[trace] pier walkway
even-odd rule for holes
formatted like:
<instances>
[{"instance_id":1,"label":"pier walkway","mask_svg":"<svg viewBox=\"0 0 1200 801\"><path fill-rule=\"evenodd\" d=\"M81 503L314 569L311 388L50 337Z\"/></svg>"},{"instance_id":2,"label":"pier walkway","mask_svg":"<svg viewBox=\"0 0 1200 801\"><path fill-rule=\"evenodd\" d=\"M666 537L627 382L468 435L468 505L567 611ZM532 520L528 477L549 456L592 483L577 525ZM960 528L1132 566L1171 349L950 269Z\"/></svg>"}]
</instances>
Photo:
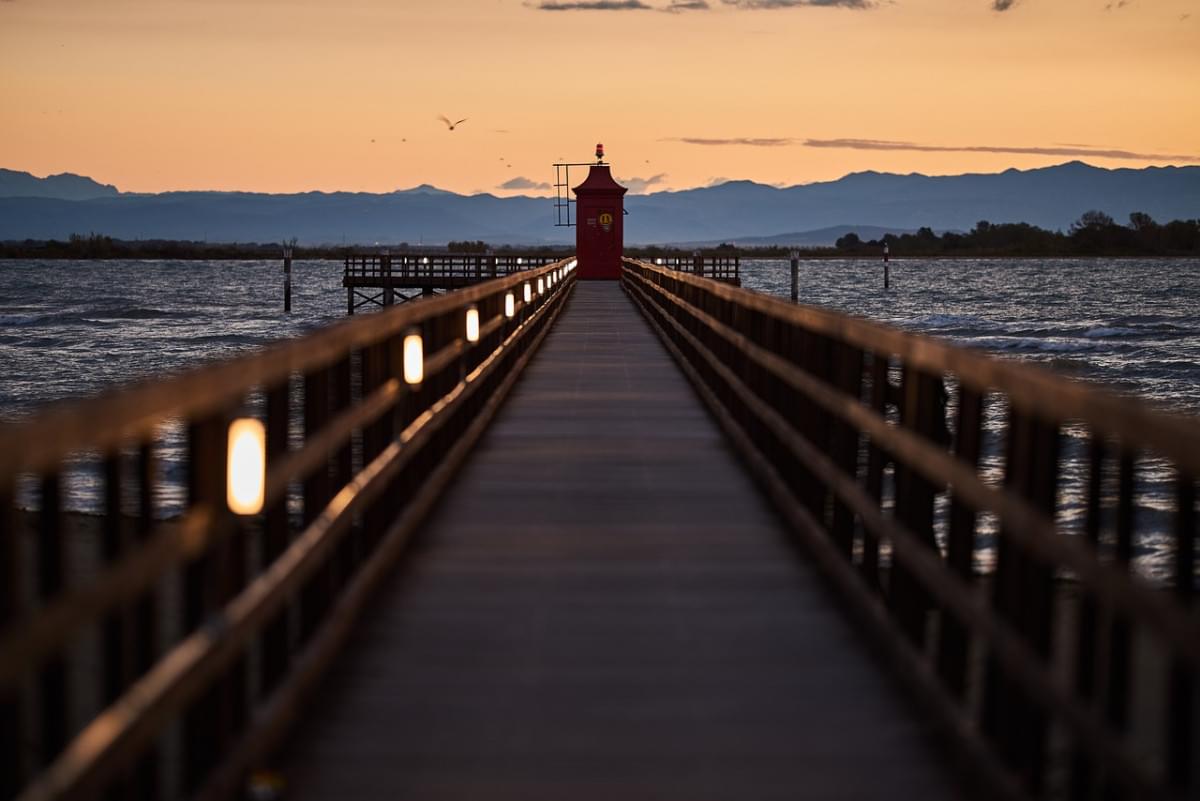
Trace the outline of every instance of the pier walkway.
<instances>
[{"instance_id":1,"label":"pier walkway","mask_svg":"<svg viewBox=\"0 0 1200 801\"><path fill-rule=\"evenodd\" d=\"M624 258L616 281L581 280L571 257L350 319L255 352L51 408L0 429L0 799L198 801L270 798L277 771L292 801L419 799L687 801L777 799L1195 799L1200 791L1200 421L1009 360L816 307L793 304L671 266ZM1162 572L1150 577L1140 562L1153 544ZM89 496L98 516L72 514Z\"/></svg>"},{"instance_id":2,"label":"pier walkway","mask_svg":"<svg viewBox=\"0 0 1200 801\"><path fill-rule=\"evenodd\" d=\"M616 282L581 282L507 403L409 554L403 576L386 587L343 653L285 756L283 769L292 799L646 799L957 798L912 712L857 639L811 568L797 558L789 538L658 339Z\"/></svg>"}]
</instances>

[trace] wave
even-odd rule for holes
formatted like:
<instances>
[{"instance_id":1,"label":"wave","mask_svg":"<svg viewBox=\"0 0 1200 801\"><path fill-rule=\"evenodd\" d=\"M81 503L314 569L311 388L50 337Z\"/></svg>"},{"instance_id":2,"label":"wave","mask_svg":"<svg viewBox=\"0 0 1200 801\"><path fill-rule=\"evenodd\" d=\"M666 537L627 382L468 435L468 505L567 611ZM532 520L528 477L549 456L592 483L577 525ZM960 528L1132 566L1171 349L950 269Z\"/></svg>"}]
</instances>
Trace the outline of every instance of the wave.
<instances>
[{"instance_id":1,"label":"wave","mask_svg":"<svg viewBox=\"0 0 1200 801\"><path fill-rule=\"evenodd\" d=\"M1029 337L1008 337L992 336L988 337L967 338L959 340L964 344L989 350L1004 351L1039 352L1065 352L1094 350L1099 347L1096 343L1074 340L1054 340Z\"/></svg>"},{"instance_id":2,"label":"wave","mask_svg":"<svg viewBox=\"0 0 1200 801\"><path fill-rule=\"evenodd\" d=\"M1114 326L1109 327L1105 326L1101 326L1084 331L1082 336L1089 338L1110 338L1126 336L1138 336L1143 335L1146 331L1133 328Z\"/></svg>"},{"instance_id":3,"label":"wave","mask_svg":"<svg viewBox=\"0 0 1200 801\"><path fill-rule=\"evenodd\" d=\"M261 345L272 340L263 336L240 334L226 334L204 335L190 338L186 341L191 344L203 343L211 345L218 344L249 346Z\"/></svg>"},{"instance_id":4,"label":"wave","mask_svg":"<svg viewBox=\"0 0 1200 801\"><path fill-rule=\"evenodd\" d=\"M134 306L108 311L99 310L93 315L100 320L124 319L177 319L189 317L190 313L176 312L153 308L138 307Z\"/></svg>"},{"instance_id":5,"label":"wave","mask_svg":"<svg viewBox=\"0 0 1200 801\"><path fill-rule=\"evenodd\" d=\"M0 325L23 326L33 324L42 318L44 315L28 314L0 314Z\"/></svg>"}]
</instances>

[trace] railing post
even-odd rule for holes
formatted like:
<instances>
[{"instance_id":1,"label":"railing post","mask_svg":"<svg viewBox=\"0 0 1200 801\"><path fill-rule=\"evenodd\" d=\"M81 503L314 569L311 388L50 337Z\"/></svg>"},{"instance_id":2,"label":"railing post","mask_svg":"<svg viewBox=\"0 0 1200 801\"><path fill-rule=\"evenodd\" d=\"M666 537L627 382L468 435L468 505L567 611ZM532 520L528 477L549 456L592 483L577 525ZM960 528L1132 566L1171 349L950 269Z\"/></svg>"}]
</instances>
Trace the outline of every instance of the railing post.
<instances>
[{"instance_id":1,"label":"railing post","mask_svg":"<svg viewBox=\"0 0 1200 801\"><path fill-rule=\"evenodd\" d=\"M334 363L330 371L332 384L331 391L331 418L349 410L352 405L352 383L353 379L351 358L347 356ZM330 492L330 498L351 482L353 475L353 451L351 438L347 438L343 446L336 451L332 460L333 482ZM337 558L331 561L331 577L334 588L330 592L336 592L352 575L354 567L354 537L346 537L340 546Z\"/></svg>"},{"instance_id":2,"label":"railing post","mask_svg":"<svg viewBox=\"0 0 1200 801\"><path fill-rule=\"evenodd\" d=\"M65 579L65 552L61 503L61 485L58 473L52 473L43 477L41 484L41 506L39 516L37 558L38 580L37 591L38 599L44 603L52 602L63 590ZM41 759L46 764L57 756L66 744L68 733L68 687L65 656L61 651L43 663L38 680L41 739Z\"/></svg>"},{"instance_id":3,"label":"railing post","mask_svg":"<svg viewBox=\"0 0 1200 801\"><path fill-rule=\"evenodd\" d=\"M133 669L132 643L128 612L119 608L107 616L104 622L102 655L104 691L104 700L109 703L117 699L132 681ZM122 505L123 490L121 453L115 451L105 459L103 467L104 507L101 553L103 563L110 566L119 563L129 546Z\"/></svg>"},{"instance_id":4,"label":"railing post","mask_svg":"<svg viewBox=\"0 0 1200 801\"><path fill-rule=\"evenodd\" d=\"M850 400L858 401L861 396L863 376L863 351L849 344L839 341L831 341L831 354L833 361L831 373L832 385ZM830 415L830 456L841 472L851 479L856 478L860 436L855 427L835 416ZM832 536L845 558L850 562L853 554L855 521L853 512L836 493L830 493L833 497Z\"/></svg>"},{"instance_id":5,"label":"railing post","mask_svg":"<svg viewBox=\"0 0 1200 801\"><path fill-rule=\"evenodd\" d=\"M19 543L14 504L13 486L0 483L0 632L5 632L17 619L20 613L23 582L22 555ZM19 692L14 688L0 688L0 798L14 798L24 783L24 761L25 741L22 730L23 718Z\"/></svg>"},{"instance_id":6,"label":"railing post","mask_svg":"<svg viewBox=\"0 0 1200 801\"><path fill-rule=\"evenodd\" d=\"M304 376L304 437L306 442L316 435L325 425L330 416L330 367L320 367ZM329 571L323 568L314 574L301 591L300 610L300 637L302 642L307 642L318 626L327 604L329 589ZM329 461L324 461L303 481L303 519L305 528L316 520L332 496L332 489Z\"/></svg>"},{"instance_id":7,"label":"railing post","mask_svg":"<svg viewBox=\"0 0 1200 801\"><path fill-rule=\"evenodd\" d=\"M188 504L190 508L206 507L217 517L221 516L225 506L224 477L226 454L226 422L223 415L216 414L188 426ZM184 788L188 793L199 789L222 751L222 722L228 718L226 684L218 680L193 703L184 716ZM211 548L184 568L183 630L186 635L200 628L219 604L219 576L215 573L221 566Z\"/></svg>"},{"instance_id":8,"label":"railing post","mask_svg":"<svg viewBox=\"0 0 1200 801\"><path fill-rule=\"evenodd\" d=\"M871 357L871 373L870 407L879 417L886 418L889 392L889 356L876 350ZM889 457L873 439L869 442L865 489L874 502L876 508L881 508L883 493L883 474ZM879 564L879 541L877 535L865 528L860 570L868 586L877 591L880 587Z\"/></svg>"},{"instance_id":9,"label":"railing post","mask_svg":"<svg viewBox=\"0 0 1200 801\"><path fill-rule=\"evenodd\" d=\"M1079 698L1090 705L1094 703L1097 690L1097 640L1099 608L1091 593L1083 589L1080 596L1075 661L1075 691ZM1088 442L1088 470L1085 503L1084 536L1092 555L1096 555L1099 549L1104 481L1105 448L1102 436L1093 431ZM1070 798L1079 801L1092 798L1093 775L1095 770L1094 762L1083 748L1076 748L1071 761Z\"/></svg>"},{"instance_id":10,"label":"railing post","mask_svg":"<svg viewBox=\"0 0 1200 801\"><path fill-rule=\"evenodd\" d=\"M948 608L941 609L938 651L938 668L940 676L955 698L961 700L966 690L967 680L969 639L967 630ZM976 512L960 499L956 493L951 503L946 561L951 570L969 586L974 583L974 567ZM955 455L977 473L982 449L982 426L983 396L978 392L960 383L954 449Z\"/></svg>"},{"instance_id":11,"label":"railing post","mask_svg":"<svg viewBox=\"0 0 1200 801\"><path fill-rule=\"evenodd\" d=\"M944 391L940 379L906 364L903 372L901 424L928 440L936 441L937 432L944 429L944 409L941 396ZM918 540L932 549L937 548L933 530L935 489L916 469L903 462L896 462L895 516ZM911 642L920 647L925 641L927 619L931 604L928 594L904 566L901 559L892 558L889 593L898 623Z\"/></svg>"},{"instance_id":12,"label":"railing post","mask_svg":"<svg viewBox=\"0 0 1200 801\"><path fill-rule=\"evenodd\" d=\"M136 538L138 547L145 547L155 533L155 488L157 481L153 442L148 440L138 446L136 465L138 493L137 502ZM159 647L157 593L152 588L135 604L135 670L138 677L145 675L158 659ZM153 801L159 797L159 760L157 747L151 745L138 762L135 787L136 797L142 801Z\"/></svg>"},{"instance_id":13,"label":"railing post","mask_svg":"<svg viewBox=\"0 0 1200 801\"><path fill-rule=\"evenodd\" d=\"M1196 789L1197 758L1195 736L1197 705L1195 672L1185 660L1176 656L1172 659L1168 688L1167 757L1168 778L1170 785L1185 795L1187 790ZM1196 478L1186 473L1181 473L1177 478L1176 496L1177 504L1175 526L1174 593L1183 609L1192 609L1196 593Z\"/></svg>"},{"instance_id":14,"label":"railing post","mask_svg":"<svg viewBox=\"0 0 1200 801\"><path fill-rule=\"evenodd\" d=\"M290 380L286 378L266 391L266 452L268 476L275 471L288 452L290 413ZM262 640L262 651L260 688L263 696L270 695L286 671L289 659L287 607L266 627ZM261 569L265 570L281 555L288 545L287 491L281 497L265 509L262 534Z\"/></svg>"},{"instance_id":15,"label":"railing post","mask_svg":"<svg viewBox=\"0 0 1200 801\"><path fill-rule=\"evenodd\" d=\"M996 743L999 751L1022 778L1027 788L1036 795L1044 783L1047 724L1046 715L994 659L990 659L987 668L984 702L984 728ZM997 540L994 580L994 602L997 612L1024 636L1033 650L1048 664L1052 645L1053 593L1053 571L1017 548L1002 528ZM1033 506L1053 519L1056 497L1059 438L1057 425L1040 421L1021 410L1011 409L1007 434L1008 446L1004 484L1009 491L1029 500Z\"/></svg>"},{"instance_id":16,"label":"railing post","mask_svg":"<svg viewBox=\"0 0 1200 801\"><path fill-rule=\"evenodd\" d=\"M399 373L391 369L391 353L393 346L394 337L368 346L362 350L362 395L365 399ZM388 412L383 414L374 422L367 425L363 432L363 464L370 464L391 442L394 430L394 413ZM364 542L361 547L365 555L372 550L377 535L385 529L389 521L386 515L386 502L377 499L364 514Z\"/></svg>"},{"instance_id":17,"label":"railing post","mask_svg":"<svg viewBox=\"0 0 1200 801\"><path fill-rule=\"evenodd\" d=\"M1108 719L1116 731L1125 732L1130 724L1130 698L1133 685L1132 634L1130 622L1124 614L1113 612L1110 621L1108 653L1100 655L1106 662L1106 691L1103 699ZM1118 486L1116 524L1115 566L1128 573L1134 550L1134 523L1136 484L1136 460L1133 452L1123 448L1118 457Z\"/></svg>"}]
</instances>

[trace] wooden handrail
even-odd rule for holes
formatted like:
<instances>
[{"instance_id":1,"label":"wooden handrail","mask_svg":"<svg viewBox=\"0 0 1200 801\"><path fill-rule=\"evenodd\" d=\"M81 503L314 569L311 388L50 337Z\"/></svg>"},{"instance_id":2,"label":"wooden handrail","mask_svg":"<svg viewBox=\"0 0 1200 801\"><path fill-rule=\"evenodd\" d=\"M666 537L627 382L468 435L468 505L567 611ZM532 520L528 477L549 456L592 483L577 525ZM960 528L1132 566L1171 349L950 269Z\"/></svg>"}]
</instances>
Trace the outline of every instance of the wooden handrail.
<instances>
[{"instance_id":1,"label":"wooden handrail","mask_svg":"<svg viewBox=\"0 0 1200 801\"><path fill-rule=\"evenodd\" d=\"M0 497L12 504L15 479L25 473L44 473L43 486L56 490L66 458L96 450L114 468L106 473L106 527L119 530L136 522L146 542L140 547L119 552L82 584L65 583L36 608L27 609L18 586L0 587L7 615L0 622L0 702L28 689L39 695L39 719L28 725L15 718L0 721L6 738L44 731L36 776L18 777L24 758L0 783L0 791L27 799L88 798L125 791L132 770L140 782L155 782L159 769L153 744L170 721L181 721L185 739L183 786L188 794L221 786L225 797L237 794L236 772L249 766L244 755L273 737L327 661L328 643L344 638L353 618L411 531L432 506L560 311L574 282L573 262L563 261L431 300L360 318L248 356L54 409L0 432L5 451ZM249 529L224 510L224 442L227 413L258 391L266 394L268 466L261 530ZM170 417L182 417L189 432L188 498L183 519L154 532L154 477L148 459L157 427ZM62 660L87 626L103 624L104 670L110 697L77 735L67 729L69 687ZM184 619L180 640L159 657L128 664L123 640L134 635L136 650L150 655L160 647L154 626L125 627L128 612L154 612L154 589L176 570L183 571ZM142 453L138 520L123 522L120 453L133 445ZM427 344L422 385L414 388L401 383L399 351L404 333L416 326ZM63 548L60 495L43 493L38 558L43 562ZM305 376L304 443L291 448L290 378ZM247 650L257 641L262 649L262 677L247 711ZM300 639L292 643L277 621L289 605L299 608ZM553 272L561 279L525 304L519 287ZM466 343L464 310L472 305L480 314L478 343ZM0 510L0 542L17 544L10 505ZM247 536L262 536L261 562L247 577ZM287 507L302 504L305 523L290 539ZM21 559L15 547L0 550L6 576ZM337 573L346 581L343 599L326 581ZM505 295L515 294L515 314L505 315ZM354 453L361 454L362 469L353 469ZM89 426L67 423L82 416Z\"/></svg>"},{"instance_id":2,"label":"wooden handrail","mask_svg":"<svg viewBox=\"0 0 1200 801\"><path fill-rule=\"evenodd\" d=\"M1169 641L1195 668L1200 671L1200 611L1188 612L1171 603L1167 597L1120 570L1099 561L1078 539L1059 536L1054 524L1021 498L989 485L958 458L909 430L889 424L885 418L856 399L844 395L781 357L753 343L747 337L683 300L668 297L664 288L651 284L648 289L657 296L646 300L660 304L671 303L706 326L763 369L772 372L833 415L856 428L939 486L950 489L980 512L993 512L1014 538L1041 558L1072 570L1077 579L1108 604L1131 609ZM691 336L681 329L680 336Z\"/></svg>"},{"instance_id":3,"label":"wooden handrail","mask_svg":"<svg viewBox=\"0 0 1200 801\"><path fill-rule=\"evenodd\" d=\"M1200 422L1022 365L827 310L797 306L643 262L626 260L622 280L803 542L845 593L855 611L973 764L1017 797L1042 795L1049 775L1070 777L1075 793L1127 791L1139 798L1173 798L1188 792L1196 775L1190 733L1198 723L1191 700L1200 672L1200 616L1194 608L1197 461ZM1166 458L1178 476L1172 546L1178 554L1170 593L1129 571L1136 540L1134 453ZM1150 765L1127 741L1128 708L1135 703L1158 703L1162 684L1129 682L1135 631L1150 633L1166 654L1168 730L1163 732L1163 768ZM1090 431L1087 537L1067 535L1054 514L1062 455L1056 443L1067 425ZM1007 409L1005 486L983 480L966 438L982 427L986 407ZM1082 600L1074 630L1076 675L1055 666L1053 615L1056 603L1068 603L1066 586ZM995 515L997 562L985 575L971 566L982 512ZM1052 720L1070 736L1074 757L1054 771L1048 733ZM1116 546L1110 555L1099 546L1100 507L1113 504ZM944 420L949 404L937 391L948 375L956 389L959 414L952 433ZM1104 476L1119 471L1116 499L1108 501ZM972 640L991 654L987 661L967 660ZM984 687L981 708L965 690L970 684ZM1092 659L1099 663L1103 684L1097 687ZM887 463L894 465L893 480L882 481ZM934 506L942 492L951 503ZM878 560L890 548L890 563Z\"/></svg>"},{"instance_id":4,"label":"wooden handrail","mask_svg":"<svg viewBox=\"0 0 1200 801\"><path fill-rule=\"evenodd\" d=\"M173 417L194 418L206 415L245 394L249 388L272 385L294 373L305 373L328 366L345 354L492 295L515 288L568 262L564 261L461 289L450 295L426 299L422 303L390 308L375 315L345 320L308 335L279 343L246 355L189 370L165 381L157 377L113 390L90 399L53 405L29 420L16 423L0 423L0 485L9 483L18 472L39 472L55 464L74 451L107 451L116 444L149 436L162 421Z\"/></svg>"},{"instance_id":5,"label":"wooden handrail","mask_svg":"<svg viewBox=\"0 0 1200 801\"><path fill-rule=\"evenodd\" d=\"M812 306L800 305L760 293L752 293L724 284L714 286L686 272L669 270L644 262L633 262L646 271L670 277L686 285L701 287L711 296L783 322L873 352L890 354L917 368L932 373L949 372L978 391L998 391L1030 413L1048 419L1074 419L1117 439L1127 447L1152 449L1193 473L1200 473L1200 422L1162 407L1151 401L1135 400L1093 384L1065 379L1036 365L995 358L982 351L926 335L902 330L848 314Z\"/></svg>"}]
</instances>

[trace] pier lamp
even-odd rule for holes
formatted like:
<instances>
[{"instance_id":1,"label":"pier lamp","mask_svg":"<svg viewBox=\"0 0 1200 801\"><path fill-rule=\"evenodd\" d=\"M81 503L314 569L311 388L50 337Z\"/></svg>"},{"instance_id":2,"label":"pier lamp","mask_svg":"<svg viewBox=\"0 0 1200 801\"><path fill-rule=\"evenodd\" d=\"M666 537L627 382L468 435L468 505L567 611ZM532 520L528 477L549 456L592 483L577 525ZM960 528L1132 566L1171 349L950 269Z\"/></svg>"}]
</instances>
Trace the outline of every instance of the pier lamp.
<instances>
[{"instance_id":1,"label":"pier lamp","mask_svg":"<svg viewBox=\"0 0 1200 801\"><path fill-rule=\"evenodd\" d=\"M523 296L523 302L527 304L531 302L532 296L532 290L530 282L526 281L524 285Z\"/></svg>"},{"instance_id":2,"label":"pier lamp","mask_svg":"<svg viewBox=\"0 0 1200 801\"><path fill-rule=\"evenodd\" d=\"M545 290L545 283L543 277L539 276L537 280L537 294L540 298L542 296Z\"/></svg>"},{"instance_id":3,"label":"pier lamp","mask_svg":"<svg viewBox=\"0 0 1200 801\"><path fill-rule=\"evenodd\" d=\"M524 261L522 257L517 257L516 262L518 266L522 265Z\"/></svg>"},{"instance_id":4,"label":"pier lamp","mask_svg":"<svg viewBox=\"0 0 1200 801\"><path fill-rule=\"evenodd\" d=\"M242 418L232 421L228 431L227 470L227 506L236 515L254 515L260 513L264 505L266 464L265 449L265 428L261 421L251 418Z\"/></svg>"},{"instance_id":5,"label":"pier lamp","mask_svg":"<svg viewBox=\"0 0 1200 801\"><path fill-rule=\"evenodd\" d=\"M664 260L660 257L655 260L655 264L658 266L662 266L664 262Z\"/></svg>"},{"instance_id":6,"label":"pier lamp","mask_svg":"<svg viewBox=\"0 0 1200 801\"><path fill-rule=\"evenodd\" d=\"M420 384L423 380L423 340L420 330L416 328L410 328L406 333L403 340L403 375L406 383L415 386Z\"/></svg>"},{"instance_id":7,"label":"pier lamp","mask_svg":"<svg viewBox=\"0 0 1200 801\"><path fill-rule=\"evenodd\" d=\"M428 265L429 263L429 259L427 256L423 258L422 263L424 265Z\"/></svg>"},{"instance_id":8,"label":"pier lamp","mask_svg":"<svg viewBox=\"0 0 1200 801\"><path fill-rule=\"evenodd\" d=\"M473 343L478 342L480 335L479 313L477 305L473 304L467 307L465 320L466 328L466 338L468 342Z\"/></svg>"},{"instance_id":9,"label":"pier lamp","mask_svg":"<svg viewBox=\"0 0 1200 801\"><path fill-rule=\"evenodd\" d=\"M577 260L573 259L568 265L568 268L572 271L576 270L577 264Z\"/></svg>"},{"instance_id":10,"label":"pier lamp","mask_svg":"<svg viewBox=\"0 0 1200 801\"><path fill-rule=\"evenodd\" d=\"M506 318L511 320L515 315L515 298L513 292L510 291L506 293L504 303L504 313Z\"/></svg>"}]
</instances>

